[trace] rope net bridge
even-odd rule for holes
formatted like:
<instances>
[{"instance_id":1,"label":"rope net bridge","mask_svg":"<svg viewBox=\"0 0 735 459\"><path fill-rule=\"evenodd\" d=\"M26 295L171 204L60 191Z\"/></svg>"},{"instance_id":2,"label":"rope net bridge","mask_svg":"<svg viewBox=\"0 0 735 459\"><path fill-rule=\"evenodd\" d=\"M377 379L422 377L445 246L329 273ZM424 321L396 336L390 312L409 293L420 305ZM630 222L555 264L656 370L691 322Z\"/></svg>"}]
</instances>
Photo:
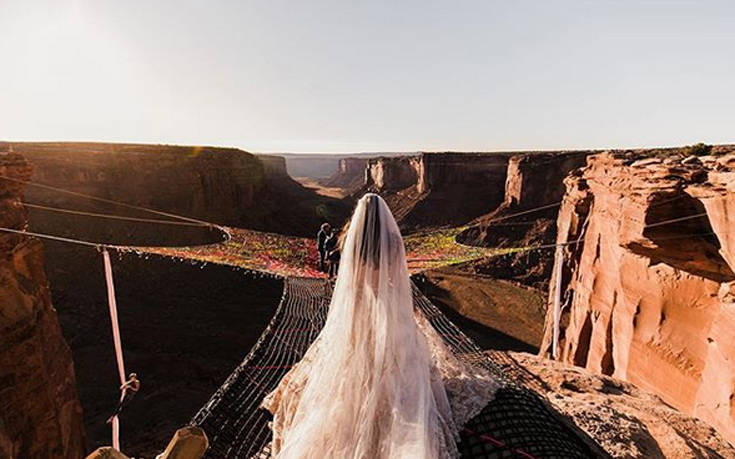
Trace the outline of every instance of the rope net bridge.
<instances>
[{"instance_id":1,"label":"rope net bridge","mask_svg":"<svg viewBox=\"0 0 735 459\"><path fill-rule=\"evenodd\" d=\"M321 329L325 321L332 292L332 285L323 279L289 277L285 279L282 298L270 323L248 355L190 422L205 431L210 441L207 458L268 458L271 433L268 423L272 415L259 407L263 398L274 389L289 369L299 361ZM588 458L596 456L582 439L571 428L566 426L535 392L513 381L413 285L414 307L419 309L443 338L453 353L462 359L487 368L502 384L493 401L464 428L459 446L463 457L482 458Z\"/></svg>"},{"instance_id":2,"label":"rope net bridge","mask_svg":"<svg viewBox=\"0 0 735 459\"><path fill-rule=\"evenodd\" d=\"M234 228L220 228L228 234L227 239L221 243L197 246L181 247L127 247L123 249L141 254L155 254L170 257L195 261L228 265L281 277L327 278L326 274L318 270L318 253L314 239L295 237L272 233ZM453 228L412 234L404 238L409 270L412 274L432 269L482 258L495 254L497 250L488 248L468 246L457 243L455 238L465 227Z\"/></svg>"}]
</instances>

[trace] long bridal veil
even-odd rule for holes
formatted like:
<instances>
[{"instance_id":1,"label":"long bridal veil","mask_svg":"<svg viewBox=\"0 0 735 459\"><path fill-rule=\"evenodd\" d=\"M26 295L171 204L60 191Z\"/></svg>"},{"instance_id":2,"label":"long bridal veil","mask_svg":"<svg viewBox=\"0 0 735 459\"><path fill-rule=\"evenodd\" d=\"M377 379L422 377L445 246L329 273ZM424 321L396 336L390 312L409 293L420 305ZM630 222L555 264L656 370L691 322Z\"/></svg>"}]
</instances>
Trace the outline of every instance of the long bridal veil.
<instances>
[{"instance_id":1,"label":"long bridal veil","mask_svg":"<svg viewBox=\"0 0 735 459\"><path fill-rule=\"evenodd\" d=\"M298 364L292 368L262 405L274 414L272 454L279 458L446 458L457 456L458 429L471 417L478 413L492 397L497 385L485 371L460 362L448 349L420 312L414 311L410 281L401 233L387 205L378 195L368 194L359 200L347 232L336 283L324 328Z\"/></svg>"}]
</instances>

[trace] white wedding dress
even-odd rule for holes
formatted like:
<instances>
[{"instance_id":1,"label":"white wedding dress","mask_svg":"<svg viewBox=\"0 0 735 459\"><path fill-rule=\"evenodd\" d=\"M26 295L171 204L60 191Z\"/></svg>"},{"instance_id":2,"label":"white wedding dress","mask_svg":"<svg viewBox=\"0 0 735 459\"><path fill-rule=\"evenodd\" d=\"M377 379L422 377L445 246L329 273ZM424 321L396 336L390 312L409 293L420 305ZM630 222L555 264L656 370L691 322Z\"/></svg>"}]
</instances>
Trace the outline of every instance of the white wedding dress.
<instances>
[{"instance_id":1,"label":"white wedding dress","mask_svg":"<svg viewBox=\"0 0 735 459\"><path fill-rule=\"evenodd\" d=\"M283 378L276 389L265 398L262 405L273 414L271 450L273 457L295 459L362 458L453 458L458 456L457 445L459 429L491 400L498 385L486 370L463 363L452 354L420 311L414 311L410 281L402 237L389 208L378 195L368 194L360 199L352 218L342 252L341 263L325 326L303 357Z\"/></svg>"}]
</instances>

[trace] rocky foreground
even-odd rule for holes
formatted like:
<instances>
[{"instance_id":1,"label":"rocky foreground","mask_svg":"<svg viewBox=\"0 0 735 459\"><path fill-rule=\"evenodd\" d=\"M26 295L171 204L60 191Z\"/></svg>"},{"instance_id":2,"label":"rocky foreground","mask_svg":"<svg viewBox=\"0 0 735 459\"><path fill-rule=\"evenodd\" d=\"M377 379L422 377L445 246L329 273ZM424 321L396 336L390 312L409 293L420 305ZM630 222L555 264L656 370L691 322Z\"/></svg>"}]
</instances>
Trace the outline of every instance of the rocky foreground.
<instances>
[{"instance_id":1,"label":"rocky foreground","mask_svg":"<svg viewBox=\"0 0 735 459\"><path fill-rule=\"evenodd\" d=\"M567 416L613 457L618 458L676 459L705 458L735 458L735 450L716 430L700 420L687 416L672 408L654 394L642 390L631 384L615 378L595 374L582 368L570 366L524 353L491 351L491 356L516 378L546 397L554 408L563 415Z\"/></svg>"},{"instance_id":2,"label":"rocky foreground","mask_svg":"<svg viewBox=\"0 0 735 459\"><path fill-rule=\"evenodd\" d=\"M558 218L558 243L566 244L561 269L554 271L551 286L561 276L562 313L559 359L597 373L614 376L656 393L667 403L714 426L730 443L735 441L735 253L735 147L718 145L701 156L685 156L675 152L621 151L589 156L585 167L565 179L567 189ZM549 307L541 352L547 356L552 347L553 307ZM549 296L554 299L555 287Z\"/></svg>"},{"instance_id":3,"label":"rocky foreground","mask_svg":"<svg viewBox=\"0 0 735 459\"><path fill-rule=\"evenodd\" d=\"M71 352L62 335L56 311L53 307L44 268L43 250L40 241L13 234L0 233L0 458L80 458L84 451L84 435L82 423L82 408L78 398ZM20 230L27 226L27 215L21 203L22 186L3 180L0 184L0 226ZM31 175L31 167L21 155L0 153L0 175L26 180Z\"/></svg>"}]
</instances>

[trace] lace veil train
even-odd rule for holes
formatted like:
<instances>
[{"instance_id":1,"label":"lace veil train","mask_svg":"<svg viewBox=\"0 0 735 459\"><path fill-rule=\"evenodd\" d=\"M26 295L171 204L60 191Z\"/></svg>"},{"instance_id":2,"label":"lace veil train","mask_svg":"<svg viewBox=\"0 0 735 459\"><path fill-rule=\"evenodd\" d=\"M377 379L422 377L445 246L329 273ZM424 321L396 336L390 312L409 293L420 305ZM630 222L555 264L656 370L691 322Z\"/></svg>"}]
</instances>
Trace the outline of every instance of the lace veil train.
<instances>
[{"instance_id":1,"label":"lace veil train","mask_svg":"<svg viewBox=\"0 0 735 459\"><path fill-rule=\"evenodd\" d=\"M384 200L375 194L367 194L359 200L347 232L336 283L325 326L300 362L291 369L275 390L264 399L263 406L274 414L272 455L279 458L449 458L457 456L458 431L466 421L479 412L493 396L498 385L486 371L459 361L447 348L421 312L414 311L411 287L402 238L396 222Z\"/></svg>"}]
</instances>

